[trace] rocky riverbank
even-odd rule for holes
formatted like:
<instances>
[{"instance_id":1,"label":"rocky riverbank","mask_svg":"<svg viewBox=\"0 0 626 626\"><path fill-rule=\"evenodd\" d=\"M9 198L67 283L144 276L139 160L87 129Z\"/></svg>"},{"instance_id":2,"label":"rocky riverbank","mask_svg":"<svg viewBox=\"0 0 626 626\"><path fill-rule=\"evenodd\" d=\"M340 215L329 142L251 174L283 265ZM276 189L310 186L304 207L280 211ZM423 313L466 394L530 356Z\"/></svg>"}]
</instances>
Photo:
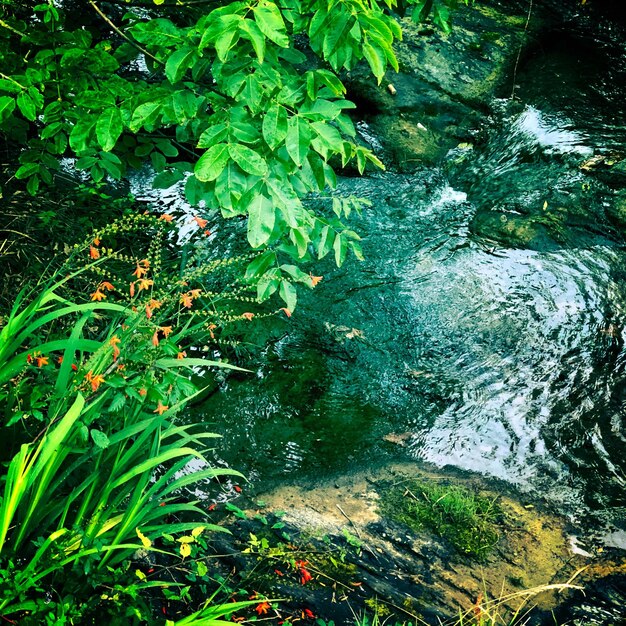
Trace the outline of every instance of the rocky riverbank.
<instances>
[{"instance_id":1,"label":"rocky riverbank","mask_svg":"<svg viewBox=\"0 0 626 626\"><path fill-rule=\"evenodd\" d=\"M460 615L499 614L503 619L529 611L535 624L546 623L550 613L567 603L568 610L577 605L577 591L590 587L608 594L600 580L626 580L626 557L623 552L602 546L579 545L567 521L505 485L454 471L430 471L406 462L307 485L283 485L267 493L243 495L229 505L231 514L222 521L232 533L231 538L220 538L214 546L215 553L232 555L220 562L225 574L229 571L240 584L266 597L285 598L276 609L276 618L309 613L327 622L332 619L336 625L353 623L354 615L370 614L404 623L453 623ZM400 498L417 497L408 488L416 482L454 489L489 500L497 510L496 539L485 554L477 558L460 551L448 537L423 525L413 526L398 520L385 504L393 494ZM615 596L615 612L619 609L625 596Z\"/></svg>"}]
</instances>

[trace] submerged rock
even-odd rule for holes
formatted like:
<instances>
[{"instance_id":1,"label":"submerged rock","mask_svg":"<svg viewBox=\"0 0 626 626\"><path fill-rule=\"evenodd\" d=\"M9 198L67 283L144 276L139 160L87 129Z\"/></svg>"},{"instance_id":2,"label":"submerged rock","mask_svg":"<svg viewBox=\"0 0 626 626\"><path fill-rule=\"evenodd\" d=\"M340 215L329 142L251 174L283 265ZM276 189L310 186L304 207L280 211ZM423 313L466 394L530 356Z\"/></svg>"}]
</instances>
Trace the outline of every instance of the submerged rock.
<instances>
[{"instance_id":1,"label":"submerged rock","mask_svg":"<svg viewBox=\"0 0 626 626\"><path fill-rule=\"evenodd\" d=\"M381 616L394 616L399 620L420 619L433 624L457 617L461 613L486 615L496 609L502 615L538 606L537 619L561 604L571 591L611 574L624 572L626 563L623 553L614 553L611 560L602 552L586 546L588 556L573 550L565 521L498 484L488 484L454 471L433 473L411 464L403 464L364 473L338 477L327 483L303 486L283 486L261 496L267 510L282 510L290 532L307 538L313 550L330 545L351 545L354 549L345 549L342 558L348 575L327 586L325 595L319 588L307 598L317 616L340 625L346 612L338 598L340 588L344 600L352 606L352 610L371 612L373 599L384 611ZM480 563L452 549L448 541L426 529L413 530L381 513L381 498L415 478L433 483L462 485L497 503L499 512L498 541L491 551Z\"/></svg>"}]
</instances>

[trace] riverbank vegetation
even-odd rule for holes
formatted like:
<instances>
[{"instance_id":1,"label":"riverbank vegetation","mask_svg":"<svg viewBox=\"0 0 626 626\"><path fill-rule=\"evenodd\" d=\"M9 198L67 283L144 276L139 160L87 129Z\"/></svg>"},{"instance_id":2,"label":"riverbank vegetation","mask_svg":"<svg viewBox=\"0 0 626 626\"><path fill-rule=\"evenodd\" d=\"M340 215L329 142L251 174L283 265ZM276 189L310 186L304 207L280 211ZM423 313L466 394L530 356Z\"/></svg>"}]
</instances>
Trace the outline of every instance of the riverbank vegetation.
<instances>
[{"instance_id":1,"label":"riverbank vegetation","mask_svg":"<svg viewBox=\"0 0 626 626\"><path fill-rule=\"evenodd\" d=\"M176 420L181 411L215 384L215 372L242 370L231 362L243 336L262 317L292 315L300 288L314 288L320 281L310 263L331 254L340 267L350 255L362 259L359 236L349 222L368 203L334 194L337 169L384 166L358 139L340 73L363 63L381 84L387 68L398 68L392 44L401 37L393 2L279 1L232 2L211 10L198 2L16 2L0 0L0 136L6 156L0 190L13 223L4 225L0 334L1 463L0 492L0 617L10 624L125 624L210 625L250 619L314 622L318 617L301 601L282 614L278 609L281 588L237 585L217 566L209 546L224 529L205 502L190 496L199 481L206 490L238 492L245 479L233 468L211 467L206 450L220 443L212 432ZM344 552L363 549L359 539L346 530L345 543L324 553L293 545L280 522L262 517L240 552L256 559L267 580L289 578L306 592L351 574ZM480 556L495 540L490 508L460 492L441 493L418 486L430 506L406 511L445 534L450 518L461 507L485 524L474 544L462 539L461 551ZM150 169L155 190L180 185L191 212L163 213L127 193L132 174ZM238 224L248 244L239 254L220 259L210 247L213 225L224 217ZM409 2L407 9L417 21L430 14L439 26L449 30L451 0ZM354 618L359 623L376 623L385 616L372 600L372 618ZM488 623L474 611L462 623ZM231 504L228 513L245 518L245 512ZM315 206L302 202L310 193L319 196Z\"/></svg>"}]
</instances>

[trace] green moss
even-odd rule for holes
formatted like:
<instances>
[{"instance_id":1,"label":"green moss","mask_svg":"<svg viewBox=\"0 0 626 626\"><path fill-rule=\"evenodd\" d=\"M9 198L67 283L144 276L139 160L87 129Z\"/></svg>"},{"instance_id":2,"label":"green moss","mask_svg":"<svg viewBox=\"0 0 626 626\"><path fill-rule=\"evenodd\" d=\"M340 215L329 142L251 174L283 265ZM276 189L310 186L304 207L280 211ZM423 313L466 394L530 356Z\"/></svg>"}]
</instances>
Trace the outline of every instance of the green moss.
<instances>
[{"instance_id":1,"label":"green moss","mask_svg":"<svg viewBox=\"0 0 626 626\"><path fill-rule=\"evenodd\" d=\"M437 485L423 482L413 481L394 487L383 494L381 502L382 513L418 531L428 529L445 538L461 553L482 560L497 543L499 535L496 522L499 516L499 510L494 500L482 496L468 489L458 486Z\"/></svg>"}]
</instances>

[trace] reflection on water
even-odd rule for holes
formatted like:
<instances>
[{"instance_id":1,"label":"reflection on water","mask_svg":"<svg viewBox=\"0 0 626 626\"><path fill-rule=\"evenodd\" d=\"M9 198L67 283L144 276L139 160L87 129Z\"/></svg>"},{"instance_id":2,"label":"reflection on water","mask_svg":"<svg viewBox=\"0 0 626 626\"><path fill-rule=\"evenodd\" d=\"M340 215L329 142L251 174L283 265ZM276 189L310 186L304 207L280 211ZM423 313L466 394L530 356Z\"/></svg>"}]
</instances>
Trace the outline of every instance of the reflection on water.
<instances>
[{"instance_id":1,"label":"reflection on water","mask_svg":"<svg viewBox=\"0 0 626 626\"><path fill-rule=\"evenodd\" d=\"M229 374L219 390L189 416L225 436L215 456L256 480L270 482L289 476L315 475L406 456L443 466L449 464L506 480L547 498L574 516L589 510L617 521L626 518L626 458L624 325L626 321L626 255L620 246L590 244L541 252L494 247L473 238L468 227L478 207L501 206L513 211L543 204L547 190L574 203L586 178L578 166L608 135L607 124L587 123L600 117L575 108L553 108L524 83L517 91L528 98L527 104L495 103L486 143L446 173L433 169L410 176L389 173L366 179L345 179L340 191L368 198L374 203L357 227L364 235L365 262L352 261L339 271L326 260L315 270L326 278L314 292L302 295L297 313L289 320L278 321L275 338L247 364L253 375ZM217 250L231 250L236 235L223 224L207 242ZM181 204L176 190L159 193L162 205ZM561 58L543 62L545 71L561 67ZM601 193L586 201L600 214ZM598 83L589 83L597 101Z\"/></svg>"},{"instance_id":2,"label":"reflection on water","mask_svg":"<svg viewBox=\"0 0 626 626\"><path fill-rule=\"evenodd\" d=\"M229 463L255 471L257 479L270 480L280 474L317 474L393 456L408 455L440 465L449 464L495 476L543 494L565 510L578 508L582 497L592 509L623 506L626 501L622 488L626 467L621 450L626 434L622 418L623 326L626 310L623 285L624 253L606 246L545 252L487 248L471 241L466 228L473 209L463 195L429 173L411 178L387 174L375 179L345 182L350 192L369 197L375 205L364 220L366 261L326 276L324 287L307 297L279 340L270 346L257 364L259 375L249 380L232 380L202 408L202 415L224 429ZM387 443L393 433L405 447Z\"/></svg>"}]
</instances>

